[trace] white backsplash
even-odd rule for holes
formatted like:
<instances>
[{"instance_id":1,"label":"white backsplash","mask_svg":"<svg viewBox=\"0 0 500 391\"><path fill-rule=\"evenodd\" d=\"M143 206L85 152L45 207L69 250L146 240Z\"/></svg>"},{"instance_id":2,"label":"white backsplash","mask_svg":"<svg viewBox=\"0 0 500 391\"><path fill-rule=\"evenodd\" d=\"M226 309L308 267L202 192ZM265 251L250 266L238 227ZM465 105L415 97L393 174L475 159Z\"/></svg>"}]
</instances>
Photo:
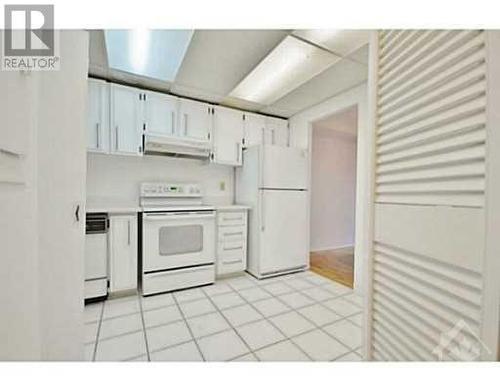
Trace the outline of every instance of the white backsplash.
<instances>
[{"instance_id":1,"label":"white backsplash","mask_svg":"<svg viewBox=\"0 0 500 391\"><path fill-rule=\"evenodd\" d=\"M136 157L87 153L87 200L95 199L111 200L115 199L121 202L130 202L134 204L138 202L139 186L141 182L189 182L200 183L203 187L205 195L205 203L217 205L224 205L233 203L234 195L234 169L230 167L217 165L202 161L188 159L153 156ZM221 182L224 182L224 190L221 190Z\"/></svg>"}]
</instances>

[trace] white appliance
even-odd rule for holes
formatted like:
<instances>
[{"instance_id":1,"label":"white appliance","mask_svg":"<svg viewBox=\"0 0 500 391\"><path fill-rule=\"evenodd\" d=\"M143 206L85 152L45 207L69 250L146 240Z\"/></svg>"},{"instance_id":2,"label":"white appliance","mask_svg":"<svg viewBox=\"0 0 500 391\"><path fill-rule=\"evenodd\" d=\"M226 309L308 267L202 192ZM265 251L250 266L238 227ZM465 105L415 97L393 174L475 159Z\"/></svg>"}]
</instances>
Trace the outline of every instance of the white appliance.
<instances>
[{"instance_id":1,"label":"white appliance","mask_svg":"<svg viewBox=\"0 0 500 391\"><path fill-rule=\"evenodd\" d=\"M86 217L85 257L85 271L84 296L85 300L104 298L107 296L108 243L108 215L104 213L88 213Z\"/></svg>"},{"instance_id":2,"label":"white appliance","mask_svg":"<svg viewBox=\"0 0 500 391\"><path fill-rule=\"evenodd\" d=\"M213 206L202 205L202 192L200 186L196 184L142 183L140 190L140 203L143 209L142 218L142 290L144 296L153 294L209 284L213 283L215 279L215 212Z\"/></svg>"},{"instance_id":3,"label":"white appliance","mask_svg":"<svg viewBox=\"0 0 500 391\"><path fill-rule=\"evenodd\" d=\"M236 203L250 206L249 223L248 271L257 278L263 278L307 269L309 264L307 229L309 222L307 216L307 199L308 165L307 152L301 149L271 145L257 145L245 149L243 156L243 167L236 169Z\"/></svg>"},{"instance_id":4,"label":"white appliance","mask_svg":"<svg viewBox=\"0 0 500 391\"><path fill-rule=\"evenodd\" d=\"M188 157L198 159L208 159L210 152L210 145L209 141L189 139L182 139L174 137L151 135L146 134L144 137L144 151L146 154L157 155L161 155L181 157Z\"/></svg>"}]
</instances>

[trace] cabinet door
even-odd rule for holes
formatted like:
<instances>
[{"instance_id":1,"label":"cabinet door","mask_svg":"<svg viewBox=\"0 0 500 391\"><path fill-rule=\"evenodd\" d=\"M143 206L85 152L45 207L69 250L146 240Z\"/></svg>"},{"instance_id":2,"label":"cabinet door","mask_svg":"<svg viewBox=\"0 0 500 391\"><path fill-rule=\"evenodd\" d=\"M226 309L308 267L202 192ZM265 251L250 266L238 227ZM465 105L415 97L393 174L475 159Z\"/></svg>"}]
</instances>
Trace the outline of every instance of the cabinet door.
<instances>
[{"instance_id":1,"label":"cabinet door","mask_svg":"<svg viewBox=\"0 0 500 391\"><path fill-rule=\"evenodd\" d=\"M146 131L148 134L164 136L172 136L176 133L177 121L178 98L170 95L154 92L147 91L143 92L144 100L144 116Z\"/></svg>"},{"instance_id":2,"label":"cabinet door","mask_svg":"<svg viewBox=\"0 0 500 391\"><path fill-rule=\"evenodd\" d=\"M178 136L196 140L205 141L209 140L211 127L211 106L202 102L180 99L179 108L179 125Z\"/></svg>"},{"instance_id":3,"label":"cabinet door","mask_svg":"<svg viewBox=\"0 0 500 391\"><path fill-rule=\"evenodd\" d=\"M250 113L245 113L245 147L256 145L261 145L264 139L264 135L266 131L266 117L261 115Z\"/></svg>"},{"instance_id":4,"label":"cabinet door","mask_svg":"<svg viewBox=\"0 0 500 391\"><path fill-rule=\"evenodd\" d=\"M289 134L288 121L283 119L275 118L268 117L266 121L266 144L269 144L283 146L289 146Z\"/></svg>"},{"instance_id":5,"label":"cabinet door","mask_svg":"<svg viewBox=\"0 0 500 391\"><path fill-rule=\"evenodd\" d=\"M109 124L109 87L107 82L95 79L89 79L88 84L87 115L87 147L89 151L96 152L109 152L110 143Z\"/></svg>"},{"instance_id":6,"label":"cabinet door","mask_svg":"<svg viewBox=\"0 0 500 391\"><path fill-rule=\"evenodd\" d=\"M112 152L119 154L131 154L138 155L142 154L142 129L143 125L142 116L142 91L138 89L114 84L111 87L112 138Z\"/></svg>"},{"instance_id":7,"label":"cabinet door","mask_svg":"<svg viewBox=\"0 0 500 391\"><path fill-rule=\"evenodd\" d=\"M135 215L118 215L110 217L110 241L110 292L115 292L137 288L137 219Z\"/></svg>"},{"instance_id":8,"label":"cabinet door","mask_svg":"<svg viewBox=\"0 0 500 391\"><path fill-rule=\"evenodd\" d=\"M244 132L244 127L243 112L236 110L220 107L213 108L214 114L214 133L213 156L214 163L238 166L242 164L242 143Z\"/></svg>"}]
</instances>

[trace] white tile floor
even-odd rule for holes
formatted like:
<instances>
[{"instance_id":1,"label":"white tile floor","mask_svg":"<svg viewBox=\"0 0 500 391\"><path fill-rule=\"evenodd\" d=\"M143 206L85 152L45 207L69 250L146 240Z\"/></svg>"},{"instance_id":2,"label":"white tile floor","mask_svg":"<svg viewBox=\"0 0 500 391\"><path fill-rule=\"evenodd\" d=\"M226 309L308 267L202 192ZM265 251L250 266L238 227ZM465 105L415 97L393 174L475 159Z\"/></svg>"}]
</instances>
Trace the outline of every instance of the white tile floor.
<instances>
[{"instance_id":1,"label":"white tile floor","mask_svg":"<svg viewBox=\"0 0 500 391\"><path fill-rule=\"evenodd\" d=\"M85 306L86 334L86 360L104 361L360 361L362 342L362 298L349 289L309 271L260 281L248 275L217 281L214 285L144 298L139 296L109 300L103 303L92 304Z\"/></svg>"}]
</instances>

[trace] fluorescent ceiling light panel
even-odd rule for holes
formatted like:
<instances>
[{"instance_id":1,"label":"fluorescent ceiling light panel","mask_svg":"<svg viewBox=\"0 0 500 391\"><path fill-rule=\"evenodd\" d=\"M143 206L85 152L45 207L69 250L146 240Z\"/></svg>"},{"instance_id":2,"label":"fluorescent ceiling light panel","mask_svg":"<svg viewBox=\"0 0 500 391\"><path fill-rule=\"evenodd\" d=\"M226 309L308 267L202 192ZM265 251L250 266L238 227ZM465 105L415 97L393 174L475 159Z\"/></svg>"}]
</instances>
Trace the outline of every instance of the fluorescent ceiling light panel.
<instances>
[{"instance_id":1,"label":"fluorescent ceiling light panel","mask_svg":"<svg viewBox=\"0 0 500 391\"><path fill-rule=\"evenodd\" d=\"M267 105L272 103L323 71L341 58L293 37L288 36L243 79L231 93L230 96L248 101Z\"/></svg>"},{"instance_id":2,"label":"fluorescent ceiling light panel","mask_svg":"<svg viewBox=\"0 0 500 391\"><path fill-rule=\"evenodd\" d=\"M369 39L370 30L345 30L323 29L316 29L312 30L295 30L292 34L329 50L341 56L346 56L355 50L368 43Z\"/></svg>"},{"instance_id":3,"label":"fluorescent ceiling light panel","mask_svg":"<svg viewBox=\"0 0 500 391\"><path fill-rule=\"evenodd\" d=\"M170 82L174 80L185 55L193 34L193 30L105 30L106 47L108 56L108 63L111 68L131 73L156 79L165 80Z\"/></svg>"}]
</instances>

